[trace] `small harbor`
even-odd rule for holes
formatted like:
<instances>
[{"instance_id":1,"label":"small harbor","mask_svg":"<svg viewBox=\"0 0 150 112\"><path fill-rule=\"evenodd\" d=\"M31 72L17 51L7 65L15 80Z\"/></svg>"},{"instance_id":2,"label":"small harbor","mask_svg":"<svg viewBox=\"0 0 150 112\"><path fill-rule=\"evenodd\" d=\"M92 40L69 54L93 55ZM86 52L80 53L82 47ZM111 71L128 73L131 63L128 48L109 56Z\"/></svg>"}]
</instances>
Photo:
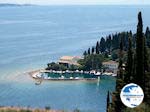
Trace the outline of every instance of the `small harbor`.
<instances>
[{"instance_id":1,"label":"small harbor","mask_svg":"<svg viewBox=\"0 0 150 112\"><path fill-rule=\"evenodd\" d=\"M69 80L97 80L99 77L104 76L114 76L115 78L116 74L112 73L104 72L104 73L92 71L82 71L84 70L78 71L80 70L73 71L65 70L67 71L62 71L48 70L40 69L42 70L38 70L33 72L29 72L29 74L30 74L32 78L40 80L41 79L42 80L57 80L55 81L60 80L66 81ZM42 81L38 81L40 82Z\"/></svg>"},{"instance_id":2,"label":"small harbor","mask_svg":"<svg viewBox=\"0 0 150 112\"><path fill-rule=\"evenodd\" d=\"M41 79L42 80L51 80L56 81L60 80L64 81L75 80L73 81L82 80L96 80L100 79L100 77L104 75L107 76L112 76L116 77L117 76L118 64L118 63L114 61L110 61L104 62L102 64L103 68L99 69L93 69L89 70L81 69L81 66L79 61L83 60L83 58L78 56L63 56L57 61L59 62L52 62L47 64L48 67L43 69L38 70L29 72L32 78L40 80L40 81L38 81L37 85L41 83ZM84 66L83 64L82 66Z\"/></svg>"}]
</instances>

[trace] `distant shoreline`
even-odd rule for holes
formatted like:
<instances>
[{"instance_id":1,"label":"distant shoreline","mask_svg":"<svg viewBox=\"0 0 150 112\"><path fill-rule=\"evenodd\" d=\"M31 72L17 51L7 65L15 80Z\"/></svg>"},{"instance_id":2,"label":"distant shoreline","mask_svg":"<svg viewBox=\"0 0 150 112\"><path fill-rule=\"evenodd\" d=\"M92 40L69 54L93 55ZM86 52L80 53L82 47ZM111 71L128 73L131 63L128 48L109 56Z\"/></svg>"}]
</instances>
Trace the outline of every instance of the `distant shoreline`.
<instances>
[{"instance_id":1,"label":"distant shoreline","mask_svg":"<svg viewBox=\"0 0 150 112\"><path fill-rule=\"evenodd\" d=\"M29 4L17 4L5 3L0 3L0 7L15 7L28 6L35 6L37 5Z\"/></svg>"},{"instance_id":2,"label":"distant shoreline","mask_svg":"<svg viewBox=\"0 0 150 112\"><path fill-rule=\"evenodd\" d=\"M9 3L5 2L7 3L0 3L0 7L1 5L6 6L118 6L125 7L130 6L128 7L133 6L150 6L150 4L32 4L28 3L24 4L18 3L19 4L15 3Z\"/></svg>"}]
</instances>

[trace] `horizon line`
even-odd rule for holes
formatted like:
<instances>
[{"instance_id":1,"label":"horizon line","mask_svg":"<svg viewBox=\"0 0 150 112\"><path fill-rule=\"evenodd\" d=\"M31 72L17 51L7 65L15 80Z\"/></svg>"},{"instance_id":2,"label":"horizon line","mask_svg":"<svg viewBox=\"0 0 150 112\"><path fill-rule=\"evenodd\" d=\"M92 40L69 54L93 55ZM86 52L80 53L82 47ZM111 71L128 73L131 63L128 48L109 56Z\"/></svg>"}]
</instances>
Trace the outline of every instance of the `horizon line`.
<instances>
[{"instance_id":1,"label":"horizon line","mask_svg":"<svg viewBox=\"0 0 150 112\"><path fill-rule=\"evenodd\" d=\"M4 2L0 3L0 5L1 5L5 4L3 5L7 4L10 5L8 4L13 5L35 5L39 6L37 5L41 6L45 6L58 5L127 5L125 6L130 5L140 5L138 6L146 5L150 5L150 3L146 4L148 3L139 4L141 3L123 3L125 4L121 3L96 3L98 4L94 3L90 3L92 4L88 3L87 4L85 3L80 4L76 3L67 3L69 4L65 3L66 4L60 3L46 4L30 3L11 3L7 2Z\"/></svg>"},{"instance_id":2,"label":"horizon line","mask_svg":"<svg viewBox=\"0 0 150 112\"><path fill-rule=\"evenodd\" d=\"M147 3L142 4L136 3L138 4L132 4L134 3L128 4L130 3L125 4L113 3L108 3L110 4L105 3L99 4L101 3L97 4L96 3L90 4L76 4L78 3L74 4L60 4L62 3L58 4L38 4L34 3L36 4L28 3L0 3L0 5L4 5L6 4L10 5L8 4L13 5L29 5L33 6L31 5L36 6L102 6L109 5L116 6L114 5L119 6L117 5L124 6L149 6L150 4L145 4Z\"/></svg>"}]
</instances>

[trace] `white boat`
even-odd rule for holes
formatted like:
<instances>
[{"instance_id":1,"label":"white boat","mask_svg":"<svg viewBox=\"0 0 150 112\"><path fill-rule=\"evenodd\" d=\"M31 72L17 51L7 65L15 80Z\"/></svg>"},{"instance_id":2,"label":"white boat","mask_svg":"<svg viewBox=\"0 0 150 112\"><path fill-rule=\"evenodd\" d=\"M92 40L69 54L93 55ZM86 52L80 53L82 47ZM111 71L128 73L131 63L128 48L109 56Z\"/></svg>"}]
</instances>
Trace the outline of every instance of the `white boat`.
<instances>
[{"instance_id":1,"label":"white boat","mask_svg":"<svg viewBox=\"0 0 150 112\"><path fill-rule=\"evenodd\" d=\"M105 72L101 75L105 75L110 76L114 73Z\"/></svg>"},{"instance_id":2,"label":"white boat","mask_svg":"<svg viewBox=\"0 0 150 112\"><path fill-rule=\"evenodd\" d=\"M73 77L70 77L70 79L73 79Z\"/></svg>"},{"instance_id":3,"label":"white boat","mask_svg":"<svg viewBox=\"0 0 150 112\"><path fill-rule=\"evenodd\" d=\"M79 77L75 77L75 79L79 79Z\"/></svg>"},{"instance_id":4,"label":"white boat","mask_svg":"<svg viewBox=\"0 0 150 112\"><path fill-rule=\"evenodd\" d=\"M101 72L97 72L93 75L101 75Z\"/></svg>"},{"instance_id":5,"label":"white boat","mask_svg":"<svg viewBox=\"0 0 150 112\"><path fill-rule=\"evenodd\" d=\"M51 77L48 77L48 79L51 79Z\"/></svg>"},{"instance_id":6,"label":"white boat","mask_svg":"<svg viewBox=\"0 0 150 112\"><path fill-rule=\"evenodd\" d=\"M80 71L78 70L74 71L78 73Z\"/></svg>"},{"instance_id":7,"label":"white boat","mask_svg":"<svg viewBox=\"0 0 150 112\"><path fill-rule=\"evenodd\" d=\"M69 73L69 70L66 70L66 73Z\"/></svg>"},{"instance_id":8,"label":"white boat","mask_svg":"<svg viewBox=\"0 0 150 112\"><path fill-rule=\"evenodd\" d=\"M64 79L66 77L62 76L61 75L61 79Z\"/></svg>"},{"instance_id":9,"label":"white boat","mask_svg":"<svg viewBox=\"0 0 150 112\"><path fill-rule=\"evenodd\" d=\"M89 72L87 71L83 72L86 74L89 74Z\"/></svg>"},{"instance_id":10,"label":"white boat","mask_svg":"<svg viewBox=\"0 0 150 112\"><path fill-rule=\"evenodd\" d=\"M116 77L118 75L116 74L112 74L113 77Z\"/></svg>"},{"instance_id":11,"label":"white boat","mask_svg":"<svg viewBox=\"0 0 150 112\"><path fill-rule=\"evenodd\" d=\"M81 70L80 73L83 73L83 70Z\"/></svg>"}]
</instances>

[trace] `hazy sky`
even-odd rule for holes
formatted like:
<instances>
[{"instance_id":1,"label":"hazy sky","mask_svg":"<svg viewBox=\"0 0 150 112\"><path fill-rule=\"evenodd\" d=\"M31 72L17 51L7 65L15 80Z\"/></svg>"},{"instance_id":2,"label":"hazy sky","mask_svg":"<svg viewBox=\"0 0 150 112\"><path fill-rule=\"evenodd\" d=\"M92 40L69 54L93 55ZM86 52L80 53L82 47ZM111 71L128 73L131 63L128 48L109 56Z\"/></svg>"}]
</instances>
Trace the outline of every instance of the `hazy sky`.
<instances>
[{"instance_id":1,"label":"hazy sky","mask_svg":"<svg viewBox=\"0 0 150 112\"><path fill-rule=\"evenodd\" d=\"M33 4L48 5L54 5L52 4L57 5L57 4L59 5L64 4L79 5L81 4L82 5L98 4L150 4L150 0L0 0L0 3L12 3L27 4Z\"/></svg>"}]
</instances>

